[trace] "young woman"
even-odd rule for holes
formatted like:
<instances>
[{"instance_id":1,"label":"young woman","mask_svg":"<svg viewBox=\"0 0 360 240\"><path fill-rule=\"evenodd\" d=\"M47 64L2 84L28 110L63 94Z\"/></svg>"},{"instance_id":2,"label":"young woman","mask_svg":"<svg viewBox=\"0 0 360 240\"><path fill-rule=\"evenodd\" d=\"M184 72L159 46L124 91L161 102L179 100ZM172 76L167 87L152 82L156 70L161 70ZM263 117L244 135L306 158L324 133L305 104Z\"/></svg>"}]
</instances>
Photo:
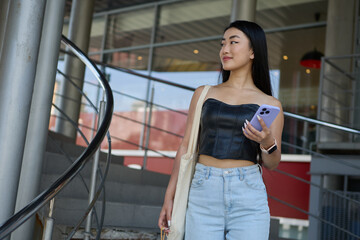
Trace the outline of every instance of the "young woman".
<instances>
[{"instance_id":1,"label":"young woman","mask_svg":"<svg viewBox=\"0 0 360 240\"><path fill-rule=\"evenodd\" d=\"M199 156L194 177L190 189L186 219L185 240L200 240L204 239L215 240L267 240L269 235L270 217L266 190L262 178L262 166L271 170L275 169L280 162L281 152L281 138L283 127L283 113L281 104L276 98L272 98L268 63L266 37L262 28L253 22L243 21L234 21L225 30L221 42L220 57L222 65L222 71L223 83L210 88L205 98L202 110L199 137ZM159 219L158 224L160 228L167 228L171 222L172 208L181 156L186 152L197 101L203 89L202 85L195 90L190 105L185 134L176 156L174 166ZM280 108L280 113L268 129L262 119L258 117L263 131L256 130L249 122L261 104L273 105Z\"/></svg>"}]
</instances>

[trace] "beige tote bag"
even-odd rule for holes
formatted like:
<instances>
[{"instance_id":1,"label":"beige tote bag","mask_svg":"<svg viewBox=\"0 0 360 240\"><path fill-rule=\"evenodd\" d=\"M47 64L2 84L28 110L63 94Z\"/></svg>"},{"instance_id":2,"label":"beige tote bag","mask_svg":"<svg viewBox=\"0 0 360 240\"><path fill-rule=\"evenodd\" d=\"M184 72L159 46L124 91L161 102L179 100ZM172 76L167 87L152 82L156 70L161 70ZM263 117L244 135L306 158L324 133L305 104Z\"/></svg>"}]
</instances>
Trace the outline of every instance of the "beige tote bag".
<instances>
[{"instance_id":1,"label":"beige tote bag","mask_svg":"<svg viewBox=\"0 0 360 240\"><path fill-rule=\"evenodd\" d=\"M182 154L180 165L173 207L171 221L170 232L168 236L168 240L183 240L184 236L185 226L185 216L187 207L188 197L190 185L194 172L197 159L197 143L200 123L200 119L203 102L206 95L208 91L211 86L206 84L198 100L195 111L187 152L183 156Z\"/></svg>"}]
</instances>

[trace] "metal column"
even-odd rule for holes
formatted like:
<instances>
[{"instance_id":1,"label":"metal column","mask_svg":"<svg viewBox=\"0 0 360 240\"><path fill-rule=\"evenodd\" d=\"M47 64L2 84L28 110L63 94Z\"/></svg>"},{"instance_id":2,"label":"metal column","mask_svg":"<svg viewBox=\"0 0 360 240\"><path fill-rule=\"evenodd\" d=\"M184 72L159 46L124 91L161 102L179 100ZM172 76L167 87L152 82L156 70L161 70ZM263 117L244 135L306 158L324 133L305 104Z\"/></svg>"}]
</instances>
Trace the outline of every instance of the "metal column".
<instances>
[{"instance_id":1,"label":"metal column","mask_svg":"<svg viewBox=\"0 0 360 240\"><path fill-rule=\"evenodd\" d=\"M90 35L94 5L94 0L74 0L72 5L68 38L76 44L83 52L87 54L90 40ZM59 106L73 121L78 122L81 105L81 95L76 88L66 81L63 81L61 88L61 95L64 96L60 101ZM83 88L85 68L85 65L77 58L66 54L65 59L65 75L72 77L72 81L81 89ZM56 124L56 131L63 134L76 140L76 129L67 120L57 119ZM75 102L72 100L67 99L75 99Z\"/></svg>"},{"instance_id":2,"label":"metal column","mask_svg":"<svg viewBox=\"0 0 360 240\"><path fill-rule=\"evenodd\" d=\"M256 7L257 0L233 0L232 7L232 9L230 21L232 22L236 20L240 20L255 21Z\"/></svg>"},{"instance_id":3,"label":"metal column","mask_svg":"<svg viewBox=\"0 0 360 240\"><path fill-rule=\"evenodd\" d=\"M55 1L48 1L46 5L42 35L35 80L33 96L32 100L23 158L19 185L15 210L18 211L35 198L39 191L41 177L41 173L46 145L51 106L56 75L57 66L64 15L65 0L59 0ZM16 230L12 235L11 239L32 239L35 221L35 217L33 217Z\"/></svg>"},{"instance_id":4,"label":"metal column","mask_svg":"<svg viewBox=\"0 0 360 240\"><path fill-rule=\"evenodd\" d=\"M0 224L9 218L14 212L15 203L24 148L32 95L34 84L36 67L45 6L45 0L14 0L10 3L3 47L2 57L0 61L0 80L2 83L0 90L0 164L0 202L1 206L0 217Z\"/></svg>"}]
</instances>

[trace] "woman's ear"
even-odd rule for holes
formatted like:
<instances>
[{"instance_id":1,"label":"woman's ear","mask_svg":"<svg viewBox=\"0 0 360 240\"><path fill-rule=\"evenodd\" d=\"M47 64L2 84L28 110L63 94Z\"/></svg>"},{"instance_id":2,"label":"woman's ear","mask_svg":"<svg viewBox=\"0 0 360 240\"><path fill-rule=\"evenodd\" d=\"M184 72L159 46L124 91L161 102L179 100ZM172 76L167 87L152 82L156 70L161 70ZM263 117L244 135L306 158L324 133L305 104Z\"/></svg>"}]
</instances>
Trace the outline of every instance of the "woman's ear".
<instances>
[{"instance_id":1,"label":"woman's ear","mask_svg":"<svg viewBox=\"0 0 360 240\"><path fill-rule=\"evenodd\" d=\"M254 59L254 53L252 49L251 52L250 59Z\"/></svg>"}]
</instances>

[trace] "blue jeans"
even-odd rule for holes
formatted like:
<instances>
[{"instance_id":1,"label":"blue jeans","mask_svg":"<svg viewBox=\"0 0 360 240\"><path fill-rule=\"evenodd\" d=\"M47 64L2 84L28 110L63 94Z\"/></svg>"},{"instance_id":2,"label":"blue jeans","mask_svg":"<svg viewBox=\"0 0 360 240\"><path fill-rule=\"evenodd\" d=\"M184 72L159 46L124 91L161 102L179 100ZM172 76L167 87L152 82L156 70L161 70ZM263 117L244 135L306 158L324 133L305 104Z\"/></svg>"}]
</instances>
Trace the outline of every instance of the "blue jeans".
<instances>
[{"instance_id":1,"label":"blue jeans","mask_svg":"<svg viewBox=\"0 0 360 240\"><path fill-rule=\"evenodd\" d=\"M238 168L229 168L225 169L221 168L210 167L197 163L194 177L191 184L189 195L188 206L186 214L186 219L185 240L269 240L270 217L266 189L263 182L261 169L258 164L250 166Z\"/></svg>"}]
</instances>

